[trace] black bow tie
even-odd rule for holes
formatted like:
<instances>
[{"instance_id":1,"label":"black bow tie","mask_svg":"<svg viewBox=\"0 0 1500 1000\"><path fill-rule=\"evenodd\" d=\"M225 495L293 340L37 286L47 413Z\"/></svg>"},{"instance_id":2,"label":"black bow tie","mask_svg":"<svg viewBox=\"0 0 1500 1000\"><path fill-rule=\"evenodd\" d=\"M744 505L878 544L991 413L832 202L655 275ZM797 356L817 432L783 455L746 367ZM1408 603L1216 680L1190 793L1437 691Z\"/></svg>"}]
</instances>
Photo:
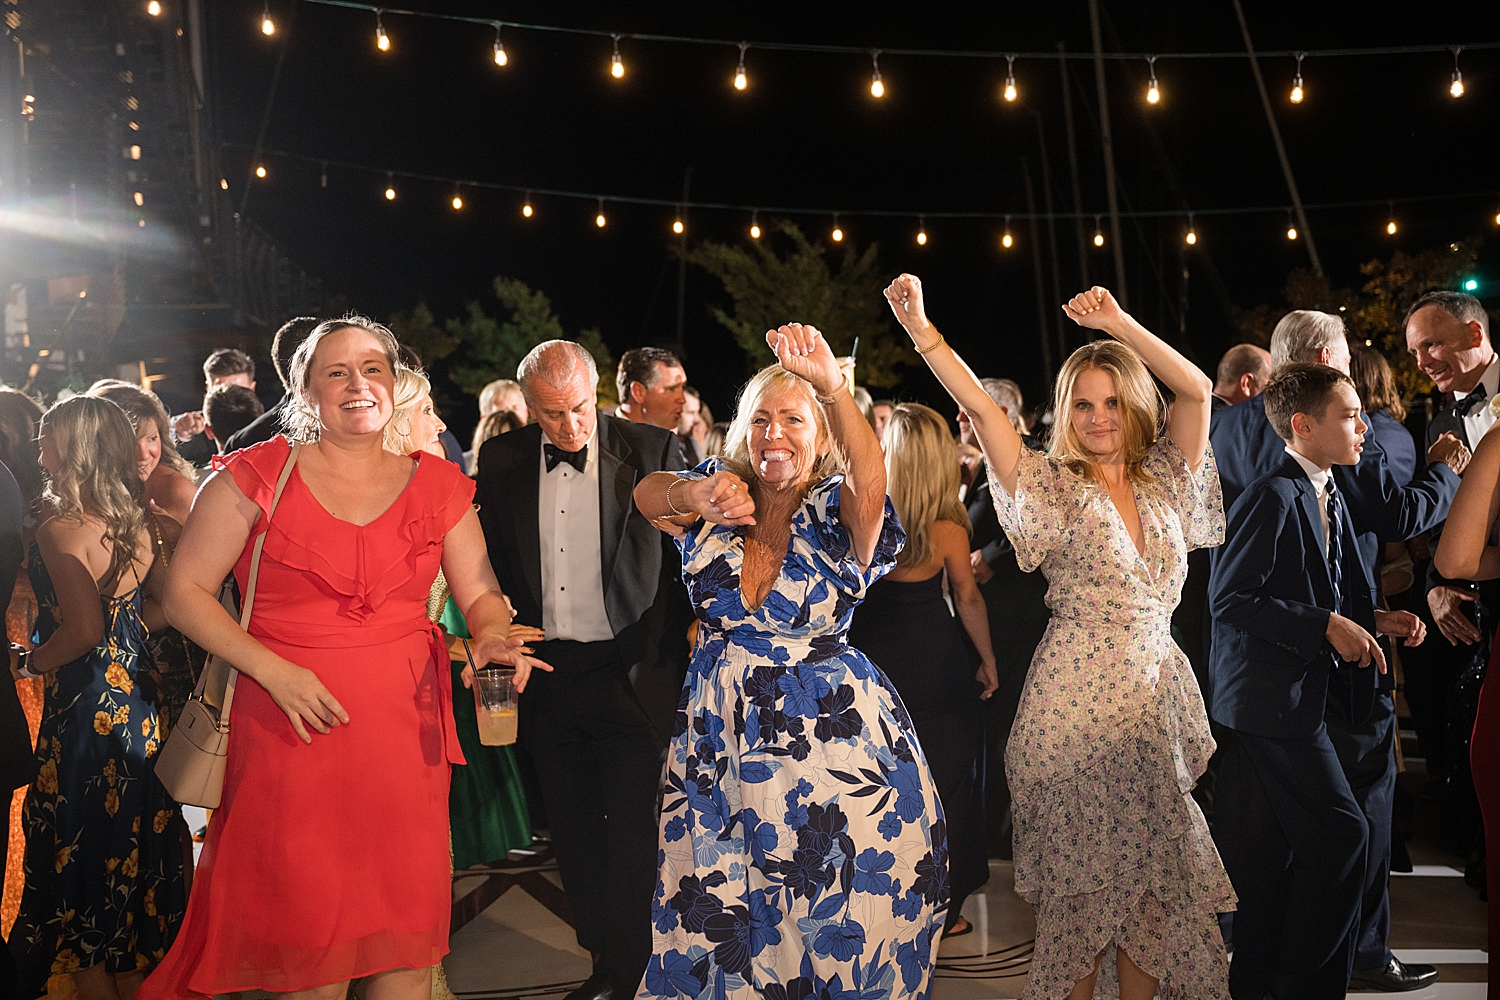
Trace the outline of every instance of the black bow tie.
<instances>
[{"instance_id":1,"label":"black bow tie","mask_svg":"<svg viewBox=\"0 0 1500 1000\"><path fill-rule=\"evenodd\" d=\"M1487 390L1483 383L1480 383L1467 395L1462 399L1454 402L1454 411L1456 415L1463 417L1468 415L1485 401L1487 396Z\"/></svg>"},{"instance_id":2,"label":"black bow tie","mask_svg":"<svg viewBox=\"0 0 1500 1000\"><path fill-rule=\"evenodd\" d=\"M564 451L549 443L544 443L544 454L547 472L552 472L561 461L570 465L580 473L584 472L587 461L587 446L577 451L571 452Z\"/></svg>"}]
</instances>

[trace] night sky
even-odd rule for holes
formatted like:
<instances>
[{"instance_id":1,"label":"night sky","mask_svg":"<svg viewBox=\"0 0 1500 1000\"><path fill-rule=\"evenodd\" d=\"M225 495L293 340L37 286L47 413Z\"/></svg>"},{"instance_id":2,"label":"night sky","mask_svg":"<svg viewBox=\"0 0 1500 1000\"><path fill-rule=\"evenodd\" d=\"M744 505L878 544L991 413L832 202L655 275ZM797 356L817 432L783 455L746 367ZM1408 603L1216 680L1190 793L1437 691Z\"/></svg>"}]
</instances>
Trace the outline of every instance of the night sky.
<instances>
[{"instance_id":1,"label":"night sky","mask_svg":"<svg viewBox=\"0 0 1500 1000\"><path fill-rule=\"evenodd\" d=\"M262 0L208 3L215 106L225 172L239 200L280 46L289 46L265 136L266 148L446 177L677 200L689 164L693 200L822 208L1010 212L1018 246L1002 252L999 221L927 221L928 246L915 245L916 220L841 217L848 247L878 242L883 270L922 276L932 317L981 375L1013 376L1033 402L1044 389L1021 157L1028 159L1039 204L1043 197L1037 115L1045 134L1056 211L1072 210L1058 61L1017 61L1018 103L1000 101L1005 60L881 56L886 98L870 98L868 56L749 50L747 92L731 88L736 49L625 40L626 79L609 78L609 40L507 28L508 68L493 66L490 28L386 14L393 52L376 52L372 14L308 3L270 2L281 31L271 40L258 33ZM469 297L487 301L493 276L514 276L549 294L568 334L596 325L614 351L675 340L677 274L671 208L608 205L609 227L594 227L594 203L537 197L535 218L522 219L519 194L467 189L462 213L450 209L451 186L404 180L394 204L383 200L384 176L331 168L321 189L318 164L264 157L272 176L252 186L245 212L277 238L295 261L360 310L382 318L424 299L439 317L456 315ZM1316 247L1335 286L1359 285L1359 263L1496 230L1500 49L1461 54L1466 97L1448 97L1449 53L1307 59L1305 103L1289 103L1293 59L1261 60L1304 202L1378 201L1374 207L1310 212ZM1145 104L1146 62L1106 63L1122 204L1140 210L1268 206L1267 214L1195 218L1200 243L1185 255L1190 274L1185 349L1209 371L1235 336L1224 306L1277 301L1290 268L1308 265L1305 242L1285 239L1289 197L1247 61L1159 61L1160 105ZM1091 48L1087 4L619 4L410 0L423 10L624 32L894 47L1086 52ZM1397 20L1375 16L1369 4L1245 3L1257 50L1479 42L1500 38L1494 3L1413 5ZM1231 3L1115 2L1103 6L1106 51L1244 51ZM1182 217L1123 222L1130 309L1149 326L1176 340ZM688 375L722 416L744 374L741 356L708 307L728 300L715 280L689 268L683 345ZM1106 213L1092 61L1072 61L1075 128L1084 211ZM746 240L747 214L703 210L688 215L689 239ZM1056 222L1062 288L1071 295L1081 280L1072 221ZM1387 198L1480 193L1480 197L1395 205L1398 236L1386 235ZM904 397L946 403L924 369L905 379ZM1113 254L1089 246L1090 280L1113 285ZM831 215L795 220L830 249ZM1490 239L1480 271L1500 283L1499 240Z\"/></svg>"}]
</instances>

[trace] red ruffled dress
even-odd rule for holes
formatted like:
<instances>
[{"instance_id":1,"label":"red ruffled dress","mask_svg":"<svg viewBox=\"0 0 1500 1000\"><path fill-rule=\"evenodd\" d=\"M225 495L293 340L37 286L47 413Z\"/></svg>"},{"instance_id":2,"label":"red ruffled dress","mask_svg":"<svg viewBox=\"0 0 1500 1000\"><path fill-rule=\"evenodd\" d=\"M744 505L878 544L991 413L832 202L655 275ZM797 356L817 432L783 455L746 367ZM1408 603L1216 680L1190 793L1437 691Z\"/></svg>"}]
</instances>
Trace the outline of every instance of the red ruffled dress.
<instances>
[{"instance_id":1,"label":"red ruffled dress","mask_svg":"<svg viewBox=\"0 0 1500 1000\"><path fill-rule=\"evenodd\" d=\"M361 527L327 514L294 470L284 491L264 547L249 632L276 653L315 672L346 710L351 722L304 745L265 689L241 674L231 712L231 736L222 805L214 812L181 931L164 960L135 994L141 1000L261 989L279 992L311 988L392 969L431 966L447 953L451 899L448 837L450 764L464 764L454 727L449 659L425 614L428 593L439 569L444 538L470 508L475 485L450 462L420 454L412 480L386 513ZM290 450L286 438L278 437L214 462L265 510ZM255 537L253 533L234 570L243 591ZM254 531L267 530L264 512Z\"/></svg>"}]
</instances>

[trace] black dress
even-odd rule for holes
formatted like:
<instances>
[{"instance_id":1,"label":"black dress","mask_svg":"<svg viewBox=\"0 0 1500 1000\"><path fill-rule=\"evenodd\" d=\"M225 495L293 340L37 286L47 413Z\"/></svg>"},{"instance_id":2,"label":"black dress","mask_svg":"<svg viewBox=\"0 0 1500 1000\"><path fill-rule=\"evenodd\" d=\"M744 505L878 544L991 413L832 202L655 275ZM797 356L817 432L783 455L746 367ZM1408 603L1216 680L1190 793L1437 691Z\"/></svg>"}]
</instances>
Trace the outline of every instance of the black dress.
<instances>
[{"instance_id":1,"label":"black dress","mask_svg":"<svg viewBox=\"0 0 1500 1000\"><path fill-rule=\"evenodd\" d=\"M973 654L960 625L944 599L942 570L925 580L912 582L883 579L872 585L854 615L847 642L864 653L886 674L913 720L919 740L935 780L947 822L949 846L951 898L948 914L948 928L957 921L966 897L989 881L984 829L984 728Z\"/></svg>"}]
</instances>

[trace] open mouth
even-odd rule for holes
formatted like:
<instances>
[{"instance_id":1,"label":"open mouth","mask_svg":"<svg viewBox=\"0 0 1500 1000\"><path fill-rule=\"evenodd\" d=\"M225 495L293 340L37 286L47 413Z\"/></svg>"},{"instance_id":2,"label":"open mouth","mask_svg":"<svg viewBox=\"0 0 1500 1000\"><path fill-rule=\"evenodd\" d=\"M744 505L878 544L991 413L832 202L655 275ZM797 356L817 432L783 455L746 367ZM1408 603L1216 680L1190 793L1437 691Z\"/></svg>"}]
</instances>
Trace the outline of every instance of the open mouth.
<instances>
[{"instance_id":1,"label":"open mouth","mask_svg":"<svg viewBox=\"0 0 1500 1000\"><path fill-rule=\"evenodd\" d=\"M794 454L789 450L766 450L761 453L762 460L770 462L786 461L790 461Z\"/></svg>"},{"instance_id":2,"label":"open mouth","mask_svg":"<svg viewBox=\"0 0 1500 1000\"><path fill-rule=\"evenodd\" d=\"M341 404L341 409L352 410L366 408L371 408L375 406L375 402L368 400L356 400Z\"/></svg>"}]
</instances>

